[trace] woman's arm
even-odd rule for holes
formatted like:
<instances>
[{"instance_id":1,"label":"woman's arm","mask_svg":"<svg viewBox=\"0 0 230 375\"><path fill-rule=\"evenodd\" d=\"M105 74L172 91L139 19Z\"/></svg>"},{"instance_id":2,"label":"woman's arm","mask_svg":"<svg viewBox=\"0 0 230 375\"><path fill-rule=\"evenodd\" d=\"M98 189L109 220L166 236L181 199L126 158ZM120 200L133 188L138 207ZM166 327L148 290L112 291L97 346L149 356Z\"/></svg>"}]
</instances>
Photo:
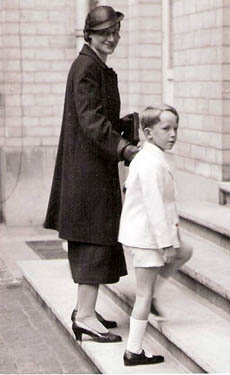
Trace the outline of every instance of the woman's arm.
<instances>
[{"instance_id":1,"label":"woman's arm","mask_svg":"<svg viewBox=\"0 0 230 375\"><path fill-rule=\"evenodd\" d=\"M120 134L112 129L112 125L105 113L103 108L100 85L102 84L100 74L100 70L94 69L87 69L79 76L76 74L74 81L74 95L77 114L80 126L85 136L105 159L117 160L118 158L117 151L119 142L122 138Z\"/></svg>"}]
</instances>

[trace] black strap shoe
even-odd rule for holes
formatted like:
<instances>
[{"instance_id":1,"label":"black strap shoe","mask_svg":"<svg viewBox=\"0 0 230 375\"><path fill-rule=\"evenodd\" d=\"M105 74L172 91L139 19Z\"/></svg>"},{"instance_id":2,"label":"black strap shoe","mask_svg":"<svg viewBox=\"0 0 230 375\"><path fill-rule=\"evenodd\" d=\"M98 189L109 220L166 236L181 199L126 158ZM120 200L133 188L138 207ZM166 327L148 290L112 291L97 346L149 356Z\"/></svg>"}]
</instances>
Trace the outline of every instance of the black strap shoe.
<instances>
[{"instance_id":1,"label":"black strap shoe","mask_svg":"<svg viewBox=\"0 0 230 375\"><path fill-rule=\"evenodd\" d=\"M117 327L117 323L116 321L108 320L104 319L100 314L96 312L96 316L99 321L103 324L105 328L109 329L111 328L115 328ZM77 309L74 309L71 316L71 320L74 322L75 320L75 316L77 312Z\"/></svg>"},{"instance_id":2,"label":"black strap shoe","mask_svg":"<svg viewBox=\"0 0 230 375\"><path fill-rule=\"evenodd\" d=\"M144 350L139 354L133 353L129 351L126 350L123 357L125 367L126 366L134 366L139 365L154 364L158 364L164 361L164 357L159 355L154 355L151 357L146 357L145 354Z\"/></svg>"}]
</instances>

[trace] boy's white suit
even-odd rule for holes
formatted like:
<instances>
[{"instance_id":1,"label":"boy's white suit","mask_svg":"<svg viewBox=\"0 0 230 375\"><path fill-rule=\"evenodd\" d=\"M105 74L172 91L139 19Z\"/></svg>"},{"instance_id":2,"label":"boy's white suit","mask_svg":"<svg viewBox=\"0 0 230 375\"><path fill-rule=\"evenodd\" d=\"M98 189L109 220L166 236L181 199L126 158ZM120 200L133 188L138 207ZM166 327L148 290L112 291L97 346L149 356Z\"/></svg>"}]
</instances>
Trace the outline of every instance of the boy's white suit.
<instances>
[{"instance_id":1,"label":"boy's white suit","mask_svg":"<svg viewBox=\"0 0 230 375\"><path fill-rule=\"evenodd\" d=\"M176 248L180 246L178 228L179 220L176 207L175 198L175 187L173 175L167 162L163 151L155 145L145 142L142 148L132 161L129 167L129 174L125 184L127 189L120 222L119 241L126 246L153 249L160 249L164 247L172 246Z\"/></svg>"}]
</instances>

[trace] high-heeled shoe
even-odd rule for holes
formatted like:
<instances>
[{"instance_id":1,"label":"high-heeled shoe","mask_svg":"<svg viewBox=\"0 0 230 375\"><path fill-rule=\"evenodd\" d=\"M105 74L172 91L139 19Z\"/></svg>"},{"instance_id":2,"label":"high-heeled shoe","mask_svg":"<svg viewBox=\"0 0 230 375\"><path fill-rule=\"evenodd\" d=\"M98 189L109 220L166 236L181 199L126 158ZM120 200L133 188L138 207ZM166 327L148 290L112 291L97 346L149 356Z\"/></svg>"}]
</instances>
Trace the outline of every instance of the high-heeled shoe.
<instances>
[{"instance_id":1,"label":"high-heeled shoe","mask_svg":"<svg viewBox=\"0 0 230 375\"><path fill-rule=\"evenodd\" d=\"M93 338L93 340L97 342L104 343L121 342L122 340L121 336L113 334L114 333L109 332L109 331L105 333L101 333L88 327L88 326L81 322L80 324L83 326L79 326L76 322L73 322L72 327L72 329L75 335L77 341L82 341L82 335L83 333L88 335Z\"/></svg>"},{"instance_id":2,"label":"high-heeled shoe","mask_svg":"<svg viewBox=\"0 0 230 375\"><path fill-rule=\"evenodd\" d=\"M101 316L98 312L96 312L96 316L99 321L104 325L104 327L109 329L111 328L115 328L117 327L117 323L116 321L108 320L107 320ZM71 318L72 322L76 321L75 320L75 317L77 313L77 309L74 309L72 313Z\"/></svg>"}]
</instances>

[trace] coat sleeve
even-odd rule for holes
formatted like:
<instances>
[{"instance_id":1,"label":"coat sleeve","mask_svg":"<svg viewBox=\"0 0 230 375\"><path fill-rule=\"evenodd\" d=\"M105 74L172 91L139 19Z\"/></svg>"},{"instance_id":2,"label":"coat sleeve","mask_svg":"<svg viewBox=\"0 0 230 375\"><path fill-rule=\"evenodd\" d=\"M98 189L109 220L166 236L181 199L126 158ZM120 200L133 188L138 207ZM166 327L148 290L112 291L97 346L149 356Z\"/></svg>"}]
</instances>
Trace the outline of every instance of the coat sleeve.
<instances>
[{"instance_id":1,"label":"coat sleeve","mask_svg":"<svg viewBox=\"0 0 230 375\"><path fill-rule=\"evenodd\" d=\"M117 152L119 143L122 138L120 134L113 130L111 122L109 121L104 112L102 101L100 85L102 85L100 73L97 69L87 69L79 76L75 73L74 82L74 94L76 109L80 126L84 134L88 139L103 159L118 160L118 154Z\"/></svg>"},{"instance_id":2,"label":"coat sleeve","mask_svg":"<svg viewBox=\"0 0 230 375\"><path fill-rule=\"evenodd\" d=\"M165 204L163 195L164 189L164 171L157 163L149 168L143 168L139 173L141 185L143 200L144 208L147 214L151 232L154 237L156 243L158 248L162 248L167 247L173 245L171 235L171 233L167 219L167 214L165 208Z\"/></svg>"}]
</instances>

